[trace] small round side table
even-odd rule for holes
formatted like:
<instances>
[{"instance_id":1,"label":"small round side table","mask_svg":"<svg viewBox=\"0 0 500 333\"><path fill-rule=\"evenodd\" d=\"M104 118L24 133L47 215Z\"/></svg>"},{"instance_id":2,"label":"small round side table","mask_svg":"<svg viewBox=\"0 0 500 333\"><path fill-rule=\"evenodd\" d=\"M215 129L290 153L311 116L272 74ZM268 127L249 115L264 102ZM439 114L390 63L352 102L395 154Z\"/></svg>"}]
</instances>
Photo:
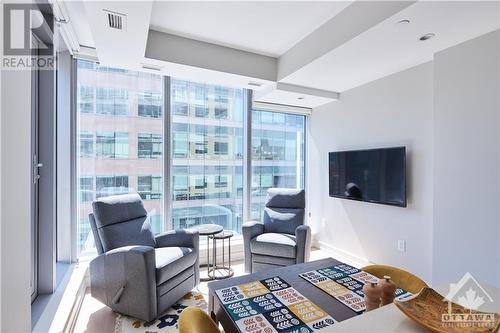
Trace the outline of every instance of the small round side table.
<instances>
[{"instance_id":1,"label":"small round side table","mask_svg":"<svg viewBox=\"0 0 500 333\"><path fill-rule=\"evenodd\" d=\"M231 239L234 235L233 232L225 230L221 232L207 237L213 240L213 250L214 266L212 270L208 272L208 276L213 279L223 279L228 278L234 275L234 271L231 267ZM222 240L222 265L217 265L217 240ZM225 260L225 240L229 241L228 242L228 261L227 266Z\"/></svg>"},{"instance_id":2,"label":"small round side table","mask_svg":"<svg viewBox=\"0 0 500 333\"><path fill-rule=\"evenodd\" d=\"M213 224L202 224L191 227L191 229L198 230L200 236L207 236L207 264L201 264L200 267L207 267L206 273L206 277L204 276L200 276L200 281L210 281L215 279L209 273L215 269L215 261L216 263L215 254L213 257L213 263L210 262L210 237L219 233L223 231L223 227L219 225ZM215 242L214 245L215 247Z\"/></svg>"}]
</instances>

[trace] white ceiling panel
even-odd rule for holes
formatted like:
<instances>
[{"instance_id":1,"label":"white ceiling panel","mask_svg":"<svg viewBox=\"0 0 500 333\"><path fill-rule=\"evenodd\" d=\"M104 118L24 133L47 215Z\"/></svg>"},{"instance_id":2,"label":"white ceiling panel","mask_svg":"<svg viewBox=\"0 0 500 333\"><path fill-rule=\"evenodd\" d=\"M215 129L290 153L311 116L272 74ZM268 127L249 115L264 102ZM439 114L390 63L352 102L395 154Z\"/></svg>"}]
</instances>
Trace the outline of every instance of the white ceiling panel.
<instances>
[{"instance_id":1,"label":"white ceiling panel","mask_svg":"<svg viewBox=\"0 0 500 333\"><path fill-rule=\"evenodd\" d=\"M414 66L432 60L434 53L489 32L498 29L500 24L499 15L500 2L450 1L437 2L431 1L422 1L410 6L316 60L311 62L292 74L279 81L292 84L333 91L341 92ZM420 41L419 37L427 33L436 33L435 37L426 41ZM397 24L402 19L410 19L410 24Z\"/></svg>"},{"instance_id":2,"label":"white ceiling panel","mask_svg":"<svg viewBox=\"0 0 500 333\"><path fill-rule=\"evenodd\" d=\"M261 1L246 2L242 1L202 2L184 1L154 1L151 19L151 28L156 30L238 49L276 57L282 54L310 33L348 6L351 2L343 1L277 1L273 2Z\"/></svg>"}]
</instances>

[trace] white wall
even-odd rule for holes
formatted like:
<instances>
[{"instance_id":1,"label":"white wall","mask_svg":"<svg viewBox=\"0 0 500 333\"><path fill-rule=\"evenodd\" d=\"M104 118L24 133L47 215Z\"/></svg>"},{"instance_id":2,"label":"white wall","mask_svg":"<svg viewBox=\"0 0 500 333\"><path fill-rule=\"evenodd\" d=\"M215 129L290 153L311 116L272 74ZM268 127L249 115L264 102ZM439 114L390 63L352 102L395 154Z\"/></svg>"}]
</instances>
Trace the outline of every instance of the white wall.
<instances>
[{"instance_id":1,"label":"white wall","mask_svg":"<svg viewBox=\"0 0 500 333\"><path fill-rule=\"evenodd\" d=\"M309 124L309 145L308 200L311 216L310 224L319 241L348 253L378 263L384 263L408 269L428 281L431 279L432 241L432 220L433 156L432 152L433 130L433 63L427 63L342 93L339 101L314 109ZM403 208L358 202L328 197L328 152L340 150L398 146L407 146L408 162L408 208ZM407 252L397 252L397 239L407 240Z\"/></svg>"},{"instance_id":2,"label":"white wall","mask_svg":"<svg viewBox=\"0 0 500 333\"><path fill-rule=\"evenodd\" d=\"M27 70L2 71L1 98L1 152L2 156L1 175L2 182L1 193L2 202L1 221L1 287L2 291L1 306L2 313L1 332L26 332L31 330L30 267L30 176L31 118L31 72Z\"/></svg>"},{"instance_id":3,"label":"white wall","mask_svg":"<svg viewBox=\"0 0 500 333\"><path fill-rule=\"evenodd\" d=\"M500 34L496 31L435 54L435 62L434 82L435 87L434 124L435 131L434 154L434 284L441 284L458 280L467 270L479 280L500 287L500 216L499 212L500 196L499 157L500 147L499 136L500 128L499 124L500 62L499 42Z\"/></svg>"},{"instance_id":4,"label":"white wall","mask_svg":"<svg viewBox=\"0 0 500 333\"><path fill-rule=\"evenodd\" d=\"M1 196L0 227L0 332L27 332L31 331L30 282L30 180L31 115L31 71L6 71L2 70L0 77L0 149L1 157L0 162ZM3 24L0 24L0 53L3 54ZM3 6L0 6L0 17L3 17Z\"/></svg>"},{"instance_id":5,"label":"white wall","mask_svg":"<svg viewBox=\"0 0 500 333\"><path fill-rule=\"evenodd\" d=\"M309 158L309 206L311 213L310 223L319 241L345 252L376 262L399 266L415 273L434 286L441 286L457 281L467 270L481 282L500 287L500 36L500 32L496 31L436 53L433 62L418 66L342 93L339 101L314 110L310 119ZM408 149L408 209L330 198L328 194L328 152L337 150L392 146L405 145ZM407 252L397 252L397 239L407 240Z\"/></svg>"}]
</instances>

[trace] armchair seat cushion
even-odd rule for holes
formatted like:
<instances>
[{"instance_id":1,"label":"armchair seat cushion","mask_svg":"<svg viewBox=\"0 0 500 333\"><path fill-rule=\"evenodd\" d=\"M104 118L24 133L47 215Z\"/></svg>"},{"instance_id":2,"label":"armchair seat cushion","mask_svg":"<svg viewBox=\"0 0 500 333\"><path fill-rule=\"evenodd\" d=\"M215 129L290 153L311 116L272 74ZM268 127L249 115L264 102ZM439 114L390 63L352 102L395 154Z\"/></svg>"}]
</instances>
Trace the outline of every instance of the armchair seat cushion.
<instances>
[{"instance_id":1,"label":"armchair seat cushion","mask_svg":"<svg viewBox=\"0 0 500 333\"><path fill-rule=\"evenodd\" d=\"M192 248L184 247L164 247L155 249L156 271L156 286L160 285L192 266L193 266L197 259L197 253Z\"/></svg>"},{"instance_id":2,"label":"armchair seat cushion","mask_svg":"<svg viewBox=\"0 0 500 333\"><path fill-rule=\"evenodd\" d=\"M257 236L250 241L250 249L252 253L257 254L265 255L288 258L295 258L296 254L296 240L294 235L287 234L271 233L264 233Z\"/></svg>"}]
</instances>

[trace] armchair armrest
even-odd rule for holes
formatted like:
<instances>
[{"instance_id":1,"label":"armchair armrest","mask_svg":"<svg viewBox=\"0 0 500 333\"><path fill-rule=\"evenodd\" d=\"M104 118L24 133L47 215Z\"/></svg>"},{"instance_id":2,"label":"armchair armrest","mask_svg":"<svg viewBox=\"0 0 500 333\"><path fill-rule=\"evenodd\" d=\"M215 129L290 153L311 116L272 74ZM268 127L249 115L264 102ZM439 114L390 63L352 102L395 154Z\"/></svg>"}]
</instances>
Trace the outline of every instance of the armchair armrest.
<instances>
[{"instance_id":1,"label":"armchair armrest","mask_svg":"<svg viewBox=\"0 0 500 333\"><path fill-rule=\"evenodd\" d=\"M132 316L145 320L151 320L157 316L155 252L154 247L144 246L126 246L117 248L102 254L92 260L90 264L91 295L110 307L115 311L126 313Z\"/></svg>"},{"instance_id":2,"label":"armchair armrest","mask_svg":"<svg viewBox=\"0 0 500 333\"><path fill-rule=\"evenodd\" d=\"M154 238L158 247L174 247L181 246L179 247L199 248L199 232L196 230L186 229L181 230L172 230L158 235Z\"/></svg>"},{"instance_id":3,"label":"armchair armrest","mask_svg":"<svg viewBox=\"0 0 500 333\"><path fill-rule=\"evenodd\" d=\"M264 233L264 224L258 221L248 221L242 224L242 231L244 243L245 267L245 272L250 273L252 272L252 266L251 268L252 262L251 257L250 242L253 238L263 233Z\"/></svg>"},{"instance_id":4,"label":"armchair armrest","mask_svg":"<svg viewBox=\"0 0 500 333\"><path fill-rule=\"evenodd\" d=\"M309 226L305 225L301 225L296 228L295 232L296 240L296 262L301 263L305 262L309 260L311 243L311 230Z\"/></svg>"},{"instance_id":5,"label":"armchair armrest","mask_svg":"<svg viewBox=\"0 0 500 333\"><path fill-rule=\"evenodd\" d=\"M182 230L172 230L161 234L156 236L155 239L157 247L185 247L192 248L195 253L197 258L194 265L195 284L198 285L200 277L199 264L199 231L190 229L184 229Z\"/></svg>"},{"instance_id":6,"label":"armchair armrest","mask_svg":"<svg viewBox=\"0 0 500 333\"><path fill-rule=\"evenodd\" d=\"M264 233L264 226L262 222L258 221L248 221L242 224L242 232L244 239L247 238L251 239L263 233Z\"/></svg>"}]
</instances>

